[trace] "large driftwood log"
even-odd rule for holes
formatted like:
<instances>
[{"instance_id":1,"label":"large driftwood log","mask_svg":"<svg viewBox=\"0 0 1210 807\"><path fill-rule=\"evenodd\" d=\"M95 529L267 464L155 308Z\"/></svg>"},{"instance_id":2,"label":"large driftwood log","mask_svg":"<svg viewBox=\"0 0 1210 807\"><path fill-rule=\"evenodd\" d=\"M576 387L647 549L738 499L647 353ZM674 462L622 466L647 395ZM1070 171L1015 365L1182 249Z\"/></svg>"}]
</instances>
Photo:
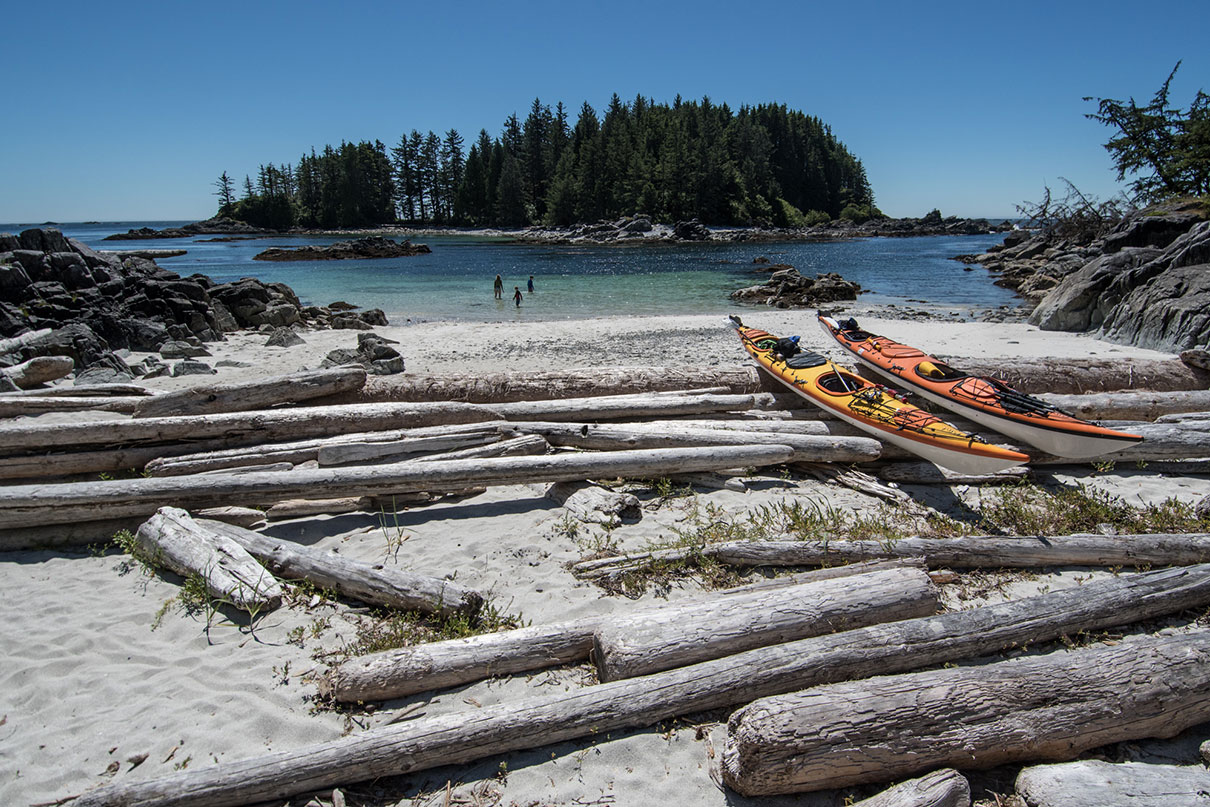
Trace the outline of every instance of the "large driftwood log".
<instances>
[{"instance_id":1,"label":"large driftwood log","mask_svg":"<svg viewBox=\"0 0 1210 807\"><path fill-rule=\"evenodd\" d=\"M921 777L897 784L872 797L853 803L850 807L971 807L971 795L969 783L960 773L950 767L932 772Z\"/></svg>"},{"instance_id":2,"label":"large driftwood log","mask_svg":"<svg viewBox=\"0 0 1210 807\"><path fill-rule=\"evenodd\" d=\"M376 777L403 774L630 727L647 726L675 716L746 703L762 697L826 683L862 677L876 671L889 674L935 665L1079 632L1111 627L1210 603L1210 567L1200 566L1090 582L1079 588L971 610L878 625L754 650L661 673L475 709L473 716L458 713L395 724L325 743L168 775L146 781L122 780L81 794L75 807L219 807L255 803Z\"/></svg>"},{"instance_id":3,"label":"large driftwood log","mask_svg":"<svg viewBox=\"0 0 1210 807\"><path fill-rule=\"evenodd\" d=\"M85 411L89 410L108 411L131 413L142 398L103 396L46 396L10 397L0 396L0 417L30 416L53 412Z\"/></svg>"},{"instance_id":4,"label":"large driftwood log","mask_svg":"<svg viewBox=\"0 0 1210 807\"><path fill-rule=\"evenodd\" d=\"M838 683L757 701L731 715L722 763L724 782L745 796L830 789L914 775L936 767L982 768L1022 761L1072 759L1088 748L1131 739L1172 736L1210 718L1210 631L1159 637L968 667L893 675L857 682Z\"/></svg>"},{"instance_id":5,"label":"large driftwood log","mask_svg":"<svg viewBox=\"0 0 1210 807\"><path fill-rule=\"evenodd\" d=\"M319 682L320 691L340 702L385 700L463 684L494 676L526 672L589 659L595 633L609 617L595 616L562 622L411 646L349 659L332 669ZM876 563L839 567L768 580L704 596L701 600L740 595L753 591L866 574L890 568L905 568ZM637 613L657 613L668 605L662 604L640 608Z\"/></svg>"},{"instance_id":6,"label":"large driftwood log","mask_svg":"<svg viewBox=\"0 0 1210 807\"><path fill-rule=\"evenodd\" d=\"M358 389L365 384L367 373L363 367L342 367L331 369L306 371L248 382L203 385L152 396L139 403L132 415L137 418L175 416L266 409L277 405L324 397Z\"/></svg>"},{"instance_id":7,"label":"large driftwood log","mask_svg":"<svg viewBox=\"0 0 1210 807\"><path fill-rule=\"evenodd\" d=\"M1111 393L1069 394L1042 394L1037 397L1058 408L1084 420L1117 420L1154 421L1161 416L1177 413L1186 413L1210 410L1210 390L1201 389L1163 392L1143 391L1119 391Z\"/></svg>"},{"instance_id":8,"label":"large driftwood log","mask_svg":"<svg viewBox=\"0 0 1210 807\"><path fill-rule=\"evenodd\" d=\"M476 613L484 600L479 593L454 581L345 558L337 553L312 549L218 521L201 519L194 522L199 531L220 535L235 541L282 579L293 580L306 579L322 589L330 589L341 595L374 605L448 615L459 613Z\"/></svg>"},{"instance_id":9,"label":"large driftwood log","mask_svg":"<svg viewBox=\"0 0 1210 807\"><path fill-rule=\"evenodd\" d=\"M540 434L553 445L605 451L701 446L786 444L795 450L794 459L825 462L859 462L877 459L881 452L881 443L869 437L834 437L760 431L746 431L723 429L692 429L660 425L566 423L518 421L513 424L521 432Z\"/></svg>"},{"instance_id":10,"label":"large driftwood log","mask_svg":"<svg viewBox=\"0 0 1210 807\"><path fill-rule=\"evenodd\" d=\"M0 339L0 356L13 352L26 345L31 344L52 333L52 329L48 328L45 328L27 332L14 337Z\"/></svg>"},{"instance_id":11,"label":"large driftwood log","mask_svg":"<svg viewBox=\"0 0 1210 807\"><path fill-rule=\"evenodd\" d=\"M405 457L422 454L433 454L481 446L499 441L502 433L497 429L481 429L472 431L424 437L414 437L391 441L332 444L319 447L316 459L321 467L370 464L390 460L398 461Z\"/></svg>"},{"instance_id":12,"label":"large driftwood log","mask_svg":"<svg viewBox=\"0 0 1210 807\"><path fill-rule=\"evenodd\" d=\"M1203 807L1210 802L1210 773L1202 765L1190 766L1134 762L1114 763L1094 759L1072 762L1031 766L1022 770L1015 780L1015 790L1032 807Z\"/></svg>"},{"instance_id":13,"label":"large driftwood log","mask_svg":"<svg viewBox=\"0 0 1210 807\"><path fill-rule=\"evenodd\" d=\"M73 397L77 396L92 397L112 396L119 397L147 396L152 394L151 390L135 383L104 383L100 384L92 384L50 387L41 389L12 391L0 394L0 399L6 399L16 397Z\"/></svg>"},{"instance_id":14,"label":"large driftwood log","mask_svg":"<svg viewBox=\"0 0 1210 807\"><path fill-rule=\"evenodd\" d=\"M602 682L630 678L676 667L681 667L763 646L782 643L826 633L936 613L939 603L937 592L924 570L903 568L767 590L761 589L730 597L673 604L656 612L606 619L595 634L593 656Z\"/></svg>"},{"instance_id":15,"label":"large driftwood log","mask_svg":"<svg viewBox=\"0 0 1210 807\"><path fill-rule=\"evenodd\" d=\"M640 502L635 495L611 490L586 482L558 482L549 486L546 492L546 497L557 501L574 517L584 522L615 525L623 518L634 518L641 515Z\"/></svg>"},{"instance_id":16,"label":"large driftwood log","mask_svg":"<svg viewBox=\"0 0 1210 807\"><path fill-rule=\"evenodd\" d=\"M577 420L630 418L680 414L701 414L752 408L757 400L751 395L647 395L481 405L456 402L359 404L336 406L317 406L261 411L144 419L98 423L38 425L26 426L0 425L0 451L11 454L71 446L125 445L223 438L231 445L259 443L399 428L403 424L412 427L481 422L492 420Z\"/></svg>"},{"instance_id":17,"label":"large driftwood log","mask_svg":"<svg viewBox=\"0 0 1210 807\"><path fill-rule=\"evenodd\" d=\"M165 506L140 526L136 534L141 556L154 566L167 568L183 576L198 574L204 581L208 592L217 599L232 603L235 607L251 612L279 607L283 591L271 574L238 543L229 538L211 531L201 531L185 511Z\"/></svg>"},{"instance_id":18,"label":"large driftwood log","mask_svg":"<svg viewBox=\"0 0 1210 807\"><path fill-rule=\"evenodd\" d=\"M405 374L370 378L362 389L325 399L323 403L458 401L490 404L519 401L621 395L714 388L726 388L730 394L751 394L762 389L756 367L736 365L729 367L647 367L578 369L544 372L472 374L461 373L422 375Z\"/></svg>"},{"instance_id":19,"label":"large driftwood log","mask_svg":"<svg viewBox=\"0 0 1210 807\"><path fill-rule=\"evenodd\" d=\"M551 447L545 439L537 435L523 435L476 447L430 455L416 458L417 462L433 462L462 459L533 455L547 454Z\"/></svg>"},{"instance_id":20,"label":"large driftwood log","mask_svg":"<svg viewBox=\"0 0 1210 807\"><path fill-rule=\"evenodd\" d=\"M503 420L452 425L448 425L345 434L333 436L256 445L241 445L229 448L220 448L157 458L146 463L147 473L156 476L181 475L253 464L267 464L286 461L296 464L319 460L319 451L326 447L360 443L375 444L395 441L466 434L491 434L502 435L515 433Z\"/></svg>"},{"instance_id":21,"label":"large driftwood log","mask_svg":"<svg viewBox=\"0 0 1210 807\"><path fill-rule=\"evenodd\" d=\"M329 498L507 484L537 483L597 478L661 476L673 472L781 464L794 454L787 446L772 445L591 453L568 453L545 456L525 456L311 470L296 469L287 473L215 474L157 478L0 487L0 523L12 528L149 514L162 506L200 507L226 505L252 505L289 498Z\"/></svg>"},{"instance_id":22,"label":"large driftwood log","mask_svg":"<svg viewBox=\"0 0 1210 807\"><path fill-rule=\"evenodd\" d=\"M16 365L0 369L0 373L6 374L16 386L22 389L29 389L44 383L62 378L72 372L74 368L74 361L68 356L38 356Z\"/></svg>"},{"instance_id":23,"label":"large driftwood log","mask_svg":"<svg viewBox=\"0 0 1210 807\"><path fill-rule=\"evenodd\" d=\"M779 541L733 541L686 549L680 548L583 561L571 567L576 577L589 578L606 577L646 567L653 563L679 561L695 555L707 556L722 564L745 567L764 566L806 566L840 564L890 558L922 558L930 567L969 568L1033 568L1054 566L1146 567L1187 565L1210 562L1210 533L1188 534L1138 534L1116 535L1082 534L1059 536L971 536L941 539L910 537L887 542L836 540L821 542L793 540Z\"/></svg>"}]
</instances>

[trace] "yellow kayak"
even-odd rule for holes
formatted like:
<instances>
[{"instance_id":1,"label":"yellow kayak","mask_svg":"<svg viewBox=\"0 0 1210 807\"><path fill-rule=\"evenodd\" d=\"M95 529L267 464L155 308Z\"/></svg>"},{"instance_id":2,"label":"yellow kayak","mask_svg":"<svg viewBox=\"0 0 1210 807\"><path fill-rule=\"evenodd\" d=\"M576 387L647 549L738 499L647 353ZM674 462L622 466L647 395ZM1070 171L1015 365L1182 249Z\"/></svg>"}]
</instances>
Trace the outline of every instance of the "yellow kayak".
<instances>
[{"instance_id":1,"label":"yellow kayak","mask_svg":"<svg viewBox=\"0 0 1210 807\"><path fill-rule=\"evenodd\" d=\"M988 443L978 436L958 429L927 412L900 399L893 390L865 379L835 364L820 354L797 349L796 338L781 339L765 331L745 326L736 316L732 320L744 347L760 367L781 383L814 404L882 440L899 446L937 465L965 473L991 473L1023 464L1030 459L1028 455Z\"/></svg>"}]
</instances>

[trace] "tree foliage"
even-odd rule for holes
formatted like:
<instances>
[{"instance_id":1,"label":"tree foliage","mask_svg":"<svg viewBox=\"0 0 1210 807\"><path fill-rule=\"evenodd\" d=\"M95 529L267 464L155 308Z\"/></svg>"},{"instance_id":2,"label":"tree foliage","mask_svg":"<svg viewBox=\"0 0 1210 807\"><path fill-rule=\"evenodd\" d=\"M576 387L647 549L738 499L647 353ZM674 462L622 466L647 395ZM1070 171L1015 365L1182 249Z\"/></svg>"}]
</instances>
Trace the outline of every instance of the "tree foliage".
<instances>
[{"instance_id":1,"label":"tree foliage","mask_svg":"<svg viewBox=\"0 0 1210 807\"><path fill-rule=\"evenodd\" d=\"M585 102L573 126L562 102L553 109L535 98L524 121L511 114L495 140L483 129L464 155L464 138L453 128L443 136L411 130L388 153L382 142L345 143L300 157L297 167L262 165L257 186L248 185L244 198L225 206L227 214L264 227L359 227L390 223L519 227L538 223L563 225L643 213L665 223L695 218L705 223L792 226L845 216L859 220L878 215L864 168L821 120L776 104L741 107L737 112L709 100L657 104L640 95L627 104L614 94L602 115Z\"/></svg>"},{"instance_id":2,"label":"tree foliage","mask_svg":"<svg viewBox=\"0 0 1210 807\"><path fill-rule=\"evenodd\" d=\"M1098 111L1086 116L1118 131L1104 146L1112 155L1120 181L1132 175L1131 188L1138 203L1150 203L1177 196L1189 195L1202 196L1210 194L1210 98L1200 88L1187 110L1172 107L1169 99L1170 85L1180 66L1178 62L1150 102L1142 107L1132 98L1125 102L1112 99L1085 97L1085 101L1097 101Z\"/></svg>"}]
</instances>

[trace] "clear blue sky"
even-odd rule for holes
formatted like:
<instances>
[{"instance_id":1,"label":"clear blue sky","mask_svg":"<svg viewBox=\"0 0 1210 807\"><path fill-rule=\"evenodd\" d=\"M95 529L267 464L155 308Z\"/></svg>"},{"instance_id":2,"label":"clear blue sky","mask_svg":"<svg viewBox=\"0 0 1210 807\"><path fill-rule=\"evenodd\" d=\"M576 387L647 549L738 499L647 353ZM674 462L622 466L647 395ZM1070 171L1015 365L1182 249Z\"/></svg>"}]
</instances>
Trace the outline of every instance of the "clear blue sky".
<instances>
[{"instance_id":1,"label":"clear blue sky","mask_svg":"<svg viewBox=\"0 0 1210 807\"><path fill-rule=\"evenodd\" d=\"M217 0L206 4L112 2L11 3L6 5L3 69L7 113L0 128L0 222L206 218L216 210L211 183L225 170L240 180L262 163L294 163L304 151L345 140L379 139L392 146L404 132L458 129L469 143L482 127L496 137L507 114L525 115L534 97L578 111L584 100L602 111L614 91L629 102L638 93L664 103L679 95L732 105L779 102L821 118L864 164L882 211L894 216L920 216L937 206L945 215L1004 216L1063 177L1102 199L1118 190L1104 143L1110 132L1083 115L1094 110L1083 96L1149 99L1179 59L1184 63L1172 88L1172 101L1185 108L1198 88L1210 90L1210 1L1163 2L841 3L694 0L690 2L358 2L333 3Z\"/></svg>"}]
</instances>

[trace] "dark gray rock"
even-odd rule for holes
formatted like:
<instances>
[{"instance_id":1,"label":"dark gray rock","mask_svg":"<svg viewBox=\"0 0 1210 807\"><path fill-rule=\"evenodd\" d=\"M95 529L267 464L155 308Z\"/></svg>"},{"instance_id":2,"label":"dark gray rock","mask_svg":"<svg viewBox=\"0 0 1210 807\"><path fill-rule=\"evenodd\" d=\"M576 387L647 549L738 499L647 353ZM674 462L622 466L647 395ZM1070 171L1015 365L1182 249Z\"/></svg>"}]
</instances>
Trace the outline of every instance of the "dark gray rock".
<instances>
[{"instance_id":1,"label":"dark gray rock","mask_svg":"<svg viewBox=\"0 0 1210 807\"><path fill-rule=\"evenodd\" d=\"M171 373L172 377L177 377L189 375L196 375L217 374L217 370L203 362L187 359L179 362L172 366Z\"/></svg>"},{"instance_id":2,"label":"dark gray rock","mask_svg":"<svg viewBox=\"0 0 1210 807\"><path fill-rule=\"evenodd\" d=\"M329 324L332 329L370 330L374 327L356 315L343 315L332 317Z\"/></svg>"},{"instance_id":3,"label":"dark gray rock","mask_svg":"<svg viewBox=\"0 0 1210 807\"><path fill-rule=\"evenodd\" d=\"M174 340L163 343L158 351L164 359L182 359L213 355L207 349L199 344L195 345L185 341L176 341Z\"/></svg>"},{"instance_id":4,"label":"dark gray rock","mask_svg":"<svg viewBox=\"0 0 1210 807\"><path fill-rule=\"evenodd\" d=\"M95 365L77 373L72 385L81 386L100 384L128 383L134 380L134 375L130 372L121 370L111 366Z\"/></svg>"},{"instance_id":5,"label":"dark gray rock","mask_svg":"<svg viewBox=\"0 0 1210 807\"><path fill-rule=\"evenodd\" d=\"M1197 216L1186 213L1170 213L1159 215L1143 215L1124 219L1104 240L1104 252L1112 253L1127 247L1140 247L1165 248L1200 220Z\"/></svg>"},{"instance_id":6,"label":"dark gray rock","mask_svg":"<svg viewBox=\"0 0 1210 807\"><path fill-rule=\"evenodd\" d=\"M278 327L271 332L265 346L270 347L290 347L305 344L305 341L295 332L291 328Z\"/></svg>"},{"instance_id":7,"label":"dark gray rock","mask_svg":"<svg viewBox=\"0 0 1210 807\"><path fill-rule=\"evenodd\" d=\"M702 241L711 239L711 231L696 219L679 222L675 224L673 229L675 237L681 240L694 241Z\"/></svg>"},{"instance_id":8,"label":"dark gray rock","mask_svg":"<svg viewBox=\"0 0 1210 807\"><path fill-rule=\"evenodd\" d=\"M1109 311L1121 300L1108 294L1108 290L1121 275L1146 264L1161 254L1155 250L1144 250L1128 248L1113 254L1101 256L1091 261L1056 285L1031 314L1029 322L1044 330L1085 331L1101 327Z\"/></svg>"},{"instance_id":9,"label":"dark gray rock","mask_svg":"<svg viewBox=\"0 0 1210 807\"><path fill-rule=\"evenodd\" d=\"M765 284L737 290L731 294L731 298L738 301L760 303L780 308L803 307L814 307L828 302L855 300L861 290L859 284L844 280L840 275L833 273L820 274L813 278L804 277L794 267L785 267L773 272Z\"/></svg>"}]
</instances>

